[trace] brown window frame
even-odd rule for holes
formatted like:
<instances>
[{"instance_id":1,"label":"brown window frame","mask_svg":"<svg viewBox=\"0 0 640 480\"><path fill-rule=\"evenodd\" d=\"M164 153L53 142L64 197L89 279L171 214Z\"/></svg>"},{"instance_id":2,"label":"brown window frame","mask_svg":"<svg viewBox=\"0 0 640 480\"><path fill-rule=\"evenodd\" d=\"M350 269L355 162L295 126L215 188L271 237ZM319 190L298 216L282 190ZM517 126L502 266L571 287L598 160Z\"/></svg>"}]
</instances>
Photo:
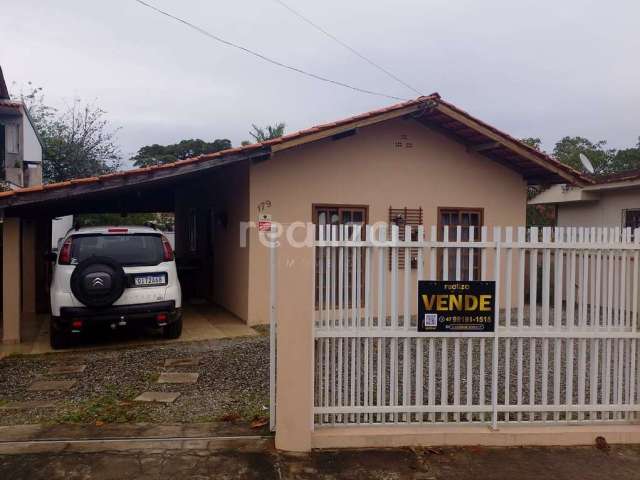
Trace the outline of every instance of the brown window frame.
<instances>
[{"instance_id":1,"label":"brown window frame","mask_svg":"<svg viewBox=\"0 0 640 480\"><path fill-rule=\"evenodd\" d=\"M369 214L369 205L341 204L317 203L319 204L312 204L312 221L318 228L318 224L320 210L337 210L340 218L342 218L342 212L347 211L361 210L363 213L363 226L368 224ZM315 281L315 307L319 308L319 282ZM364 306L364 275L361 275L360 283L361 293L361 306ZM348 309L352 307L352 302L350 298L346 298L345 305ZM318 261L320 259L316 256L315 264L316 268L316 276L319 271ZM364 272L364 254L361 257L361 272ZM318 229L316 231L316 238L318 238ZM335 225L350 225L339 223ZM346 277L351 279L350 273ZM336 302L339 296L336 293ZM351 270L351 266L349 266L349 273ZM351 292L350 288L346 291ZM364 239L364 230L362 233Z\"/></svg>"},{"instance_id":2,"label":"brown window frame","mask_svg":"<svg viewBox=\"0 0 640 480\"><path fill-rule=\"evenodd\" d=\"M318 218L319 214L318 210L323 209L337 209L340 216L342 212L348 210L364 210L364 218L363 225L368 224L369 206L362 204L340 204L320 203L318 204L312 204L312 221L315 225L319 225L318 222Z\"/></svg>"},{"instance_id":3,"label":"brown window frame","mask_svg":"<svg viewBox=\"0 0 640 480\"><path fill-rule=\"evenodd\" d=\"M475 235L478 242L480 239L481 229L484 225L484 208L478 207L438 207L437 212L437 237L439 241L443 241L444 227L442 220L443 213L448 213L456 212L459 221L463 213L472 214L477 214L479 217L479 225L473 225L477 229ZM474 249L474 271L473 280L480 280L482 275L480 259L480 249ZM440 251L437 257L437 267L439 278L443 278L443 273L442 252ZM448 225L455 227L449 231L449 241L456 241L455 228L457 225ZM461 280L467 280L469 275L468 269L461 269ZM468 252L463 250L461 260L464 266L464 259ZM456 275L450 271L448 276L450 280ZM450 258L452 254L455 255L455 252L449 252Z\"/></svg>"}]
</instances>

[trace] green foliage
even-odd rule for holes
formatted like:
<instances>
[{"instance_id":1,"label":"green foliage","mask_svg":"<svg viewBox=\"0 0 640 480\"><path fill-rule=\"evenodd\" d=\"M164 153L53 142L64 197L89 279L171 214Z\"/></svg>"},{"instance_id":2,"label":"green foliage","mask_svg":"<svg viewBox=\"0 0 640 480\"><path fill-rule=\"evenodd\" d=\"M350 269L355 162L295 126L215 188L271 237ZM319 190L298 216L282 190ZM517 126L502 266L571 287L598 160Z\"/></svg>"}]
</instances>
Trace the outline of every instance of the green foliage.
<instances>
[{"instance_id":1,"label":"green foliage","mask_svg":"<svg viewBox=\"0 0 640 480\"><path fill-rule=\"evenodd\" d=\"M592 164L596 175L605 175L640 168L640 138L639 136L637 146L619 150L607 148L607 142L603 140L593 142L586 138L578 136L574 137L565 136L556 143L553 152L555 158L579 171L586 173L578 154L582 153L588 157ZM527 205L527 226L546 226L555 225L556 215L555 207L546 205ZM522 139L523 142L541 151L541 139L530 137ZM544 186L530 186L528 190L528 199L532 198L545 188Z\"/></svg>"},{"instance_id":2,"label":"green foliage","mask_svg":"<svg viewBox=\"0 0 640 480\"><path fill-rule=\"evenodd\" d=\"M611 163L616 153L615 149L606 149L606 141L602 140L593 142L581 136L572 137L566 136L556 143L553 152L554 157L563 163L570 166L579 171L586 172L580 160L579 155L581 153L587 156L593 165L596 174L603 174L615 172L615 166Z\"/></svg>"},{"instance_id":3,"label":"green foliage","mask_svg":"<svg viewBox=\"0 0 640 480\"><path fill-rule=\"evenodd\" d=\"M115 139L117 129L112 129L106 119L106 112L98 106L76 99L61 112L45 104L41 87L34 87L28 82L28 92L21 91L17 96L24 102L36 129L43 143L43 175L45 183L56 182L114 172L120 167L121 154Z\"/></svg>"},{"instance_id":4,"label":"green foliage","mask_svg":"<svg viewBox=\"0 0 640 480\"><path fill-rule=\"evenodd\" d=\"M183 159L203 154L212 153L231 148L231 141L227 139L217 139L212 142L207 142L200 139L190 139L188 140L183 140L176 144L164 145L155 144L141 147L136 154L131 159L136 167L143 167L171 163Z\"/></svg>"},{"instance_id":5,"label":"green foliage","mask_svg":"<svg viewBox=\"0 0 640 480\"><path fill-rule=\"evenodd\" d=\"M619 150L616 153L613 160L613 164L616 170L616 171L620 171L636 169L640 169L640 135L638 141L635 147Z\"/></svg>"},{"instance_id":6,"label":"green foliage","mask_svg":"<svg viewBox=\"0 0 640 480\"><path fill-rule=\"evenodd\" d=\"M138 404L131 401L132 396L131 392L119 396L115 387L109 387L106 393L75 405L61 413L55 420L56 423L74 423L87 424L99 422L102 423L135 423L148 421L149 415L144 405Z\"/></svg>"},{"instance_id":7,"label":"green foliage","mask_svg":"<svg viewBox=\"0 0 640 480\"><path fill-rule=\"evenodd\" d=\"M245 420L249 422L260 419L269 418L269 410L263 407L270 405L268 397L260 394L254 393L238 399L228 406L217 415L212 418L216 421Z\"/></svg>"},{"instance_id":8,"label":"green foliage","mask_svg":"<svg viewBox=\"0 0 640 480\"><path fill-rule=\"evenodd\" d=\"M284 135L286 124L282 122L279 122L273 125L268 125L265 127L259 127L252 123L252 129L249 133L253 138L256 143L258 143L280 137Z\"/></svg>"},{"instance_id":9,"label":"green foliage","mask_svg":"<svg viewBox=\"0 0 640 480\"><path fill-rule=\"evenodd\" d=\"M527 137L520 140L527 145L532 147L538 150L543 151L541 145L541 139L537 137Z\"/></svg>"},{"instance_id":10,"label":"green foliage","mask_svg":"<svg viewBox=\"0 0 640 480\"><path fill-rule=\"evenodd\" d=\"M116 213L102 213L98 214L81 214L76 216L75 219L79 225L83 227L96 226L104 226L108 225L117 226L132 226L136 225L141 226L148 222L152 222L156 221L156 214L152 213L129 213L123 216L123 215Z\"/></svg>"},{"instance_id":11,"label":"green foliage","mask_svg":"<svg viewBox=\"0 0 640 480\"><path fill-rule=\"evenodd\" d=\"M556 222L556 208L552 205L527 205L526 216L526 222L527 226L553 226ZM532 198L543 190L543 188L538 186L529 186L527 193L527 200Z\"/></svg>"}]
</instances>

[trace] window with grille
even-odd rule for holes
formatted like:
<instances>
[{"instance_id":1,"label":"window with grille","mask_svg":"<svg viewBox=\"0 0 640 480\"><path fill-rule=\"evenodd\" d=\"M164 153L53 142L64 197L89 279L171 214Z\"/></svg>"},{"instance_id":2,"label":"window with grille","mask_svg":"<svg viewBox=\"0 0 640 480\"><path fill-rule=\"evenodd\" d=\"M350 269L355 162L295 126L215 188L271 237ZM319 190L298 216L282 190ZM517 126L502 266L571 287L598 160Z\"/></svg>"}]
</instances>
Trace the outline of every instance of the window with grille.
<instances>
[{"instance_id":1,"label":"window with grille","mask_svg":"<svg viewBox=\"0 0 640 480\"><path fill-rule=\"evenodd\" d=\"M418 228L423 222L423 211L421 207L415 209L407 208L397 208L389 207L389 224L399 226L399 240L406 240L417 241ZM416 247L409 250L410 256L410 267L413 269L417 268L417 258L418 252ZM403 248L398 250L398 269L405 269L405 249ZM405 238L406 234L406 226L410 227L411 238ZM388 262L391 269L391 255Z\"/></svg>"},{"instance_id":2,"label":"window with grille","mask_svg":"<svg viewBox=\"0 0 640 480\"><path fill-rule=\"evenodd\" d=\"M483 209L479 208L438 208L438 239L441 241L458 241L458 226L460 226L460 240L464 242L469 241L480 241L480 231L483 224ZM460 280L466 279L479 280L481 275L480 264L480 248L473 249L473 268L470 273L470 248L462 248L460 258ZM457 257L455 248L449 248L447 254L447 261L448 279L455 279L456 273L456 265ZM438 257L438 261L440 278L443 278L444 270L444 253L441 248ZM445 238L445 226L448 227L448 238ZM473 238L471 238L471 227L473 227Z\"/></svg>"}]
</instances>

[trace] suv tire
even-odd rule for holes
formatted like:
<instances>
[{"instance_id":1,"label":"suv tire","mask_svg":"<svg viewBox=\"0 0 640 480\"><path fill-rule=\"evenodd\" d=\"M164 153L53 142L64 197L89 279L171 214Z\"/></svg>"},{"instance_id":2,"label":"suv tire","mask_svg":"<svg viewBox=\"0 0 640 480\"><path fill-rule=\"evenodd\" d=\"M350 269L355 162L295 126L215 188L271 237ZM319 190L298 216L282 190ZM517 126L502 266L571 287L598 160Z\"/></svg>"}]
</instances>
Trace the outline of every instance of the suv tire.
<instances>
[{"instance_id":1,"label":"suv tire","mask_svg":"<svg viewBox=\"0 0 640 480\"><path fill-rule=\"evenodd\" d=\"M178 339L181 335L183 325L182 316L180 316L176 321L170 324L163 327L163 334L164 338L169 339Z\"/></svg>"},{"instance_id":2,"label":"suv tire","mask_svg":"<svg viewBox=\"0 0 640 480\"><path fill-rule=\"evenodd\" d=\"M58 331L54 326L52 321L50 324L50 345L53 350L56 350L68 348L72 345L71 339L68 334Z\"/></svg>"},{"instance_id":3,"label":"suv tire","mask_svg":"<svg viewBox=\"0 0 640 480\"><path fill-rule=\"evenodd\" d=\"M111 258L99 256L94 256L81 261L76 267L71 275L70 284L72 292L79 301L88 307L99 308L107 307L113 304L122 294L126 286L125 272L120 264Z\"/></svg>"}]
</instances>

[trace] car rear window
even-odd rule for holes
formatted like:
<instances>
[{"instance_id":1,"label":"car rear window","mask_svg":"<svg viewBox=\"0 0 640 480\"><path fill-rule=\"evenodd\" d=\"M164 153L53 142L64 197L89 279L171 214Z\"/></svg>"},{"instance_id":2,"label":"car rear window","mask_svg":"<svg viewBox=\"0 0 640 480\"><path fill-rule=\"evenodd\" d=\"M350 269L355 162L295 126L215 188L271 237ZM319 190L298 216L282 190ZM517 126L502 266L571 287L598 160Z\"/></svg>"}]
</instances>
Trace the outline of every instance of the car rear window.
<instances>
[{"instance_id":1,"label":"car rear window","mask_svg":"<svg viewBox=\"0 0 640 480\"><path fill-rule=\"evenodd\" d=\"M125 266L146 266L157 265L163 261L163 247L160 235L148 234L89 234L73 236L71 251L71 264L75 265L91 256L103 256L111 258Z\"/></svg>"}]
</instances>

